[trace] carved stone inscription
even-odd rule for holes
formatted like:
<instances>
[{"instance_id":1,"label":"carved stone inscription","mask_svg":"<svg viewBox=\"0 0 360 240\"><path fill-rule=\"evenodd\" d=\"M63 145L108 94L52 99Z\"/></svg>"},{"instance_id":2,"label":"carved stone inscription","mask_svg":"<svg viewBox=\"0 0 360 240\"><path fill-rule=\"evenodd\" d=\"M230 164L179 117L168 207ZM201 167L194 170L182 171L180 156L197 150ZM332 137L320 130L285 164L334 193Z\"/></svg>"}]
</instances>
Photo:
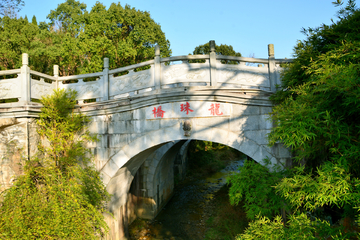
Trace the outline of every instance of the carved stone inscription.
<instances>
[{"instance_id":1,"label":"carved stone inscription","mask_svg":"<svg viewBox=\"0 0 360 240\"><path fill-rule=\"evenodd\" d=\"M203 102L200 101L192 102L185 101L183 102L166 103L159 105L154 106L146 108L146 119L172 118L179 118L200 117L218 117L229 116L231 113L231 105L225 103Z\"/></svg>"}]
</instances>

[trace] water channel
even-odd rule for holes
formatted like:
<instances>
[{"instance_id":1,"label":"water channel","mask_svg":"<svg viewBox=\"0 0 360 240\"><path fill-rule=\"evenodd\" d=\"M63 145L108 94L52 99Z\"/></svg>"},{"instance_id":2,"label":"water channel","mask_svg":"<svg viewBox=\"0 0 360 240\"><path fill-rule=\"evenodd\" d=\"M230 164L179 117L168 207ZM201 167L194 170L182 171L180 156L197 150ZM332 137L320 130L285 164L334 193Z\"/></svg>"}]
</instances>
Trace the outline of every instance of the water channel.
<instances>
[{"instance_id":1,"label":"water channel","mask_svg":"<svg viewBox=\"0 0 360 240\"><path fill-rule=\"evenodd\" d=\"M190 240L205 239L205 233L206 229L205 224L206 220L211 217L215 207L212 203L214 196L226 183L226 177L233 172L238 170L238 168L244 164L245 159L239 159L229 163L224 169L205 179L197 180L187 179L184 184L180 184L176 188L173 196L166 206L162 210L154 220L142 222L143 226L139 227L139 220L136 220L130 227L130 239L143 240L167 240Z\"/></svg>"}]
</instances>

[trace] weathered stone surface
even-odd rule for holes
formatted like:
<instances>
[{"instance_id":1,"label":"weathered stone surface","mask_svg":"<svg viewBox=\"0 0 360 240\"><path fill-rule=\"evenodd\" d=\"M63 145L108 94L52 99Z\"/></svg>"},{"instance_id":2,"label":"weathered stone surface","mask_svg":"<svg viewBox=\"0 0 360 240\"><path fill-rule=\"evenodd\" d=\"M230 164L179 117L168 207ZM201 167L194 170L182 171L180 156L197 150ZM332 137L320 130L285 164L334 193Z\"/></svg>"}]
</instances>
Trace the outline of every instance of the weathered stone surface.
<instances>
[{"instance_id":1,"label":"weathered stone surface","mask_svg":"<svg viewBox=\"0 0 360 240\"><path fill-rule=\"evenodd\" d=\"M13 125L15 125L17 123L17 119L15 118L2 118L4 119L0 119L0 130L10 126Z\"/></svg>"},{"instance_id":2,"label":"weathered stone surface","mask_svg":"<svg viewBox=\"0 0 360 240\"><path fill-rule=\"evenodd\" d=\"M20 122L13 118L7 119L0 119L0 191L10 187L12 183L16 176L22 174L22 165L27 152L28 146L27 127L27 123Z\"/></svg>"}]
</instances>

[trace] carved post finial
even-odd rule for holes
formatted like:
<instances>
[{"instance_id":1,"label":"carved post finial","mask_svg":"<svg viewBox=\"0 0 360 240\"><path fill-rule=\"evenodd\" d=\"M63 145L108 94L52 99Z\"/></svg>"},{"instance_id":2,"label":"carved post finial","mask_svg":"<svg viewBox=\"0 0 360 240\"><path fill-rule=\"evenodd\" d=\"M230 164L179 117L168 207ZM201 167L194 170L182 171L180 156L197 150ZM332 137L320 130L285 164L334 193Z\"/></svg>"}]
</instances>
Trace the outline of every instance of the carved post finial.
<instances>
[{"instance_id":1,"label":"carved post finial","mask_svg":"<svg viewBox=\"0 0 360 240\"><path fill-rule=\"evenodd\" d=\"M28 65L28 54L27 53L23 53L22 56L22 65Z\"/></svg>"},{"instance_id":2,"label":"carved post finial","mask_svg":"<svg viewBox=\"0 0 360 240\"><path fill-rule=\"evenodd\" d=\"M106 58L105 56L104 61L103 78L103 98L102 96L103 101L105 101L109 100L109 58Z\"/></svg>"},{"instance_id":3,"label":"carved post finial","mask_svg":"<svg viewBox=\"0 0 360 240\"><path fill-rule=\"evenodd\" d=\"M210 65L210 86L217 86L217 70L216 57L215 46L215 42L216 41L213 40L209 41L210 51L209 57Z\"/></svg>"},{"instance_id":4,"label":"carved post finial","mask_svg":"<svg viewBox=\"0 0 360 240\"><path fill-rule=\"evenodd\" d=\"M210 48L210 52L215 52L215 41L214 40L210 40L209 42Z\"/></svg>"},{"instance_id":5,"label":"carved post finial","mask_svg":"<svg viewBox=\"0 0 360 240\"><path fill-rule=\"evenodd\" d=\"M22 57L21 78L21 101L22 101L26 104L30 102L31 100L31 84L30 69L28 65L28 54L23 52Z\"/></svg>"},{"instance_id":6,"label":"carved post finial","mask_svg":"<svg viewBox=\"0 0 360 240\"><path fill-rule=\"evenodd\" d=\"M268 44L268 53L269 57L274 57L274 44Z\"/></svg>"},{"instance_id":7,"label":"carved post finial","mask_svg":"<svg viewBox=\"0 0 360 240\"><path fill-rule=\"evenodd\" d=\"M57 65L53 65L53 71L54 77L58 77L59 73L59 66Z\"/></svg>"},{"instance_id":8,"label":"carved post finial","mask_svg":"<svg viewBox=\"0 0 360 240\"><path fill-rule=\"evenodd\" d=\"M277 87L278 81L277 79L275 67L276 67L275 63L274 50L274 46L273 44L269 44L268 47L268 51L269 59L268 57L269 63L268 61L269 76L270 88L272 92L273 92L277 91Z\"/></svg>"},{"instance_id":9,"label":"carved post finial","mask_svg":"<svg viewBox=\"0 0 360 240\"><path fill-rule=\"evenodd\" d=\"M161 64L160 51L160 47L157 43L155 46L155 50L154 67L154 85L155 89L160 89L162 84L161 79Z\"/></svg>"},{"instance_id":10,"label":"carved post finial","mask_svg":"<svg viewBox=\"0 0 360 240\"><path fill-rule=\"evenodd\" d=\"M157 43L155 46L155 56L160 56L160 47Z\"/></svg>"},{"instance_id":11,"label":"carved post finial","mask_svg":"<svg viewBox=\"0 0 360 240\"><path fill-rule=\"evenodd\" d=\"M59 70L59 66L57 65L53 65L53 72L55 79L56 77L56 83L55 81L56 87L56 89L58 89L59 81L58 83Z\"/></svg>"},{"instance_id":12,"label":"carved post finial","mask_svg":"<svg viewBox=\"0 0 360 240\"><path fill-rule=\"evenodd\" d=\"M104 58L104 68L109 68L109 58Z\"/></svg>"}]
</instances>

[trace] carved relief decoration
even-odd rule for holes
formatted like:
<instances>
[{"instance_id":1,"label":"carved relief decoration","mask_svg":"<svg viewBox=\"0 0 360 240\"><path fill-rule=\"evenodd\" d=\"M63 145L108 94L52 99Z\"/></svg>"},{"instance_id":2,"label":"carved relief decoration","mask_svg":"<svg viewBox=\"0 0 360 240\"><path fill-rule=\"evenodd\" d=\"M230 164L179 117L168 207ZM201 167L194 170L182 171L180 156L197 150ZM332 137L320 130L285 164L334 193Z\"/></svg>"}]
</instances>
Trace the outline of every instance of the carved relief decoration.
<instances>
[{"instance_id":1,"label":"carved relief decoration","mask_svg":"<svg viewBox=\"0 0 360 240\"><path fill-rule=\"evenodd\" d=\"M119 77L117 78L113 78L114 83L115 82L113 86L110 86L113 91L112 94L120 92L126 92L126 90L130 90L143 88L146 87L150 87L149 83L151 79L151 75L148 71L148 73L135 73L129 76L128 75Z\"/></svg>"},{"instance_id":2,"label":"carved relief decoration","mask_svg":"<svg viewBox=\"0 0 360 240\"><path fill-rule=\"evenodd\" d=\"M190 70L188 74L186 76L187 79L201 79L205 77L205 71L203 70Z\"/></svg>"},{"instance_id":3,"label":"carved relief decoration","mask_svg":"<svg viewBox=\"0 0 360 240\"><path fill-rule=\"evenodd\" d=\"M183 126L184 136L190 137L189 136L191 135L192 125L190 120L186 120L183 122Z\"/></svg>"},{"instance_id":4,"label":"carved relief decoration","mask_svg":"<svg viewBox=\"0 0 360 240\"><path fill-rule=\"evenodd\" d=\"M262 85L269 85L269 77L268 73L264 73L256 71L252 71L247 69L240 70L235 68L231 68L227 67L220 71L220 81L223 81L229 83L229 82L253 84Z\"/></svg>"},{"instance_id":5,"label":"carved relief decoration","mask_svg":"<svg viewBox=\"0 0 360 240\"><path fill-rule=\"evenodd\" d=\"M0 83L0 98L9 98L13 96L14 91L17 87L17 85L13 83Z\"/></svg>"},{"instance_id":6,"label":"carved relief decoration","mask_svg":"<svg viewBox=\"0 0 360 240\"><path fill-rule=\"evenodd\" d=\"M92 98L100 97L101 95L101 89L99 85L100 84L94 83L96 84L87 84L80 86L77 88L79 99L83 99Z\"/></svg>"},{"instance_id":7,"label":"carved relief decoration","mask_svg":"<svg viewBox=\"0 0 360 240\"><path fill-rule=\"evenodd\" d=\"M31 96L36 98L40 98L45 95L50 94L52 93L53 87L51 84L41 83L33 83L31 86Z\"/></svg>"},{"instance_id":8,"label":"carved relief decoration","mask_svg":"<svg viewBox=\"0 0 360 240\"><path fill-rule=\"evenodd\" d=\"M206 72L204 69L189 69L183 66L171 66L164 70L164 75L163 75L165 79L170 80L178 78L183 78L191 80L197 80L205 78ZM206 70L209 71L209 69Z\"/></svg>"}]
</instances>

